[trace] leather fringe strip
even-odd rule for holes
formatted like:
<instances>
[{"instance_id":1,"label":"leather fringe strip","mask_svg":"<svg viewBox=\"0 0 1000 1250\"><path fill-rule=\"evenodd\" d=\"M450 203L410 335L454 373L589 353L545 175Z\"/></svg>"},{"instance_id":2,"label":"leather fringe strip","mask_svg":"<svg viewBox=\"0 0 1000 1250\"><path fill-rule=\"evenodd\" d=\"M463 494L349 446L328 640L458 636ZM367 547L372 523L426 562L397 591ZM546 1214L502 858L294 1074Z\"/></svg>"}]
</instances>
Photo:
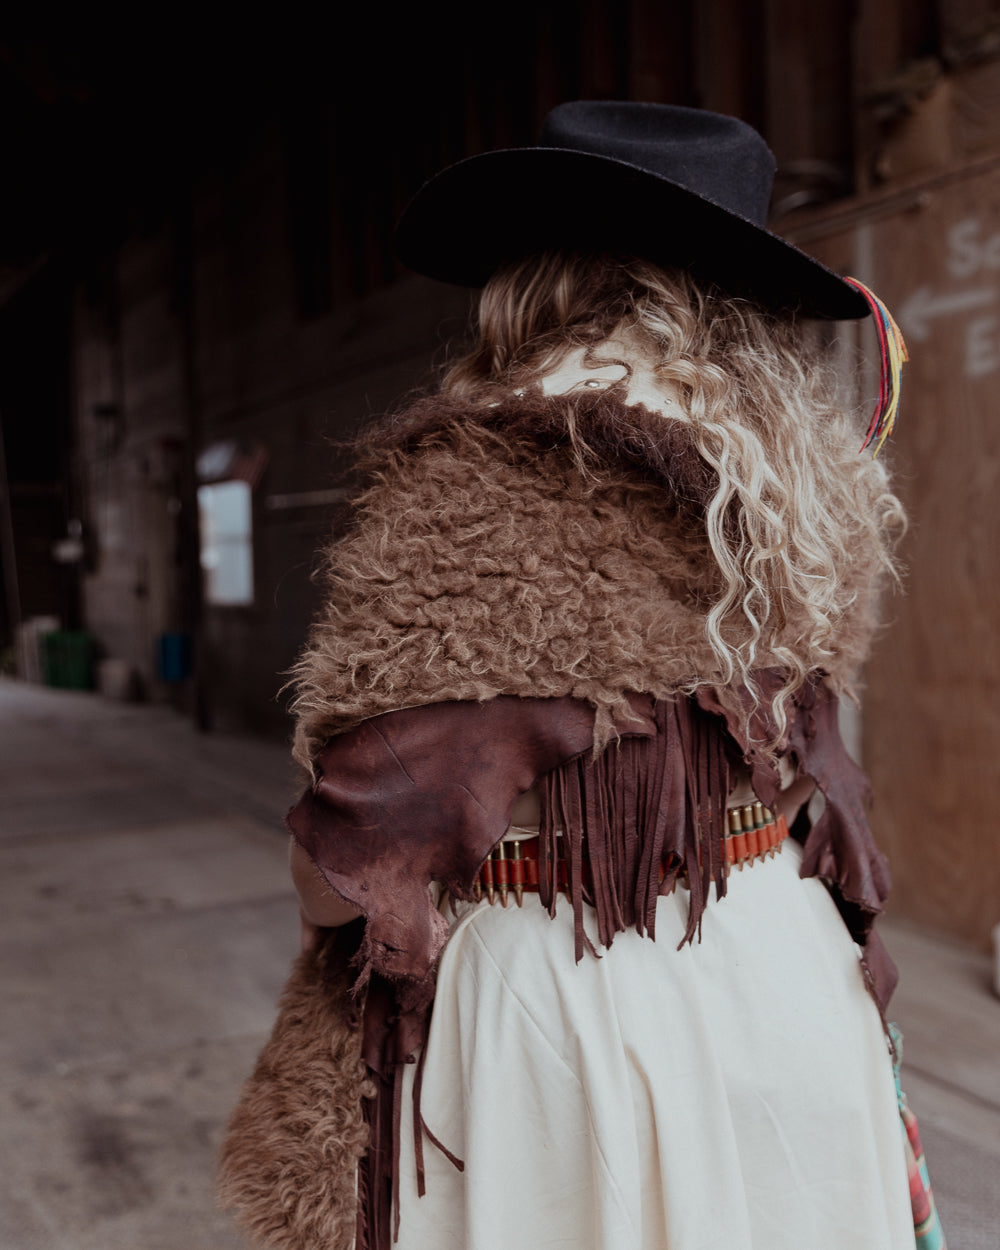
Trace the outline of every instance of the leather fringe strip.
<instances>
[{"instance_id":1,"label":"leather fringe strip","mask_svg":"<svg viewBox=\"0 0 1000 1250\"><path fill-rule=\"evenodd\" d=\"M557 895L558 836L562 835L562 855L568 863L568 888L574 911L575 955L578 962L586 950L597 953L582 924L585 900L596 910L598 944L609 948L615 934L632 926L654 938L657 896L671 892L683 870L690 888L690 913L682 945L700 933L700 923L713 881L720 898L726 891L725 835L729 776L723 722L688 699L658 702L654 712L657 732L652 738L622 738L596 757L578 757L541 778L542 815L539 852L539 891L541 903L554 915ZM588 874L592 887L585 893L583 879Z\"/></svg>"}]
</instances>

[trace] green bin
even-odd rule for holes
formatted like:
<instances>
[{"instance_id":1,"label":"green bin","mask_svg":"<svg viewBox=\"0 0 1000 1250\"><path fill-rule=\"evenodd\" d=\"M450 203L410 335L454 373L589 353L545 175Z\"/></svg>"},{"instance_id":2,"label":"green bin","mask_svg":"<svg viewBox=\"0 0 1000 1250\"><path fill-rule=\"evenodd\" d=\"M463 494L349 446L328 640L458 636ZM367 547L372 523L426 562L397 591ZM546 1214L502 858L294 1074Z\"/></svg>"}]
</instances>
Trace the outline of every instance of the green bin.
<instances>
[{"instance_id":1,"label":"green bin","mask_svg":"<svg viewBox=\"0 0 1000 1250\"><path fill-rule=\"evenodd\" d=\"M41 637L41 655L43 682L49 686L68 689L89 690L93 688L94 646L92 635L86 631L60 631L48 632Z\"/></svg>"}]
</instances>

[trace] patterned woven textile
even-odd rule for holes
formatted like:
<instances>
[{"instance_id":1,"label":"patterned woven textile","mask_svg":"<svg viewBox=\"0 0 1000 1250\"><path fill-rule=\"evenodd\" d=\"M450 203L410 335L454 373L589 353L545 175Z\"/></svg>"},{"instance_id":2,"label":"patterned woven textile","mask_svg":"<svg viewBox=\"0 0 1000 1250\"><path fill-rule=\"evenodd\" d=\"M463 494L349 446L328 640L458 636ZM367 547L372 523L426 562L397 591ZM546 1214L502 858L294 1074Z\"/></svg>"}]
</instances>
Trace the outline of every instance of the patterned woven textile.
<instances>
[{"instance_id":1,"label":"patterned woven textile","mask_svg":"<svg viewBox=\"0 0 1000 1250\"><path fill-rule=\"evenodd\" d=\"M916 1116L909 1107L900 1079L900 1068L902 1056L902 1038L897 1026L893 1024L889 1026L896 1052L894 1072L914 1223L916 1250L948 1250L934 1201Z\"/></svg>"}]
</instances>

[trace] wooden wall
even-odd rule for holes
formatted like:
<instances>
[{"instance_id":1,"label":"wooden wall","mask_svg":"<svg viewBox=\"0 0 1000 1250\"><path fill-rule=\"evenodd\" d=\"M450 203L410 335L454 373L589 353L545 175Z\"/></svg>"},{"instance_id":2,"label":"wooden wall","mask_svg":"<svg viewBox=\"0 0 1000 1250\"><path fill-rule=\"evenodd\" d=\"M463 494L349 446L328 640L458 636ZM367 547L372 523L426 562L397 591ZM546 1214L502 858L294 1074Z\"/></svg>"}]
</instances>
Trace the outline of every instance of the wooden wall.
<instances>
[{"instance_id":1,"label":"wooden wall","mask_svg":"<svg viewBox=\"0 0 1000 1250\"><path fill-rule=\"evenodd\" d=\"M996 504L1000 486L1000 155L860 201L799 233L799 240L833 266L863 278L893 307L910 348L900 421L886 453L911 520L902 551L907 570L903 592L886 603L887 627L868 665L863 698L863 761L873 781L875 835L892 859L895 883L890 910L985 948L1000 917L1000 764L1000 511ZM862 341L870 360L875 345L867 329ZM864 405L873 399L871 377Z\"/></svg>"},{"instance_id":2,"label":"wooden wall","mask_svg":"<svg viewBox=\"0 0 1000 1250\"><path fill-rule=\"evenodd\" d=\"M895 311L910 348L899 429L887 452L912 521L902 550L907 569L904 593L887 604L887 629L868 666L862 718L863 756L876 796L874 831L894 863L892 911L985 948L1000 917L1000 841L994 821L1000 805L1000 581L1000 514L996 506L1000 459L1000 9L994 0L942 0L938 3L866 0L858 6L853 32L854 200L778 222L778 228L831 265L869 283ZM864 403L870 405L877 380L868 367ZM868 329L860 339L869 362L874 344ZM856 339L843 327L840 334L853 348Z\"/></svg>"}]
</instances>

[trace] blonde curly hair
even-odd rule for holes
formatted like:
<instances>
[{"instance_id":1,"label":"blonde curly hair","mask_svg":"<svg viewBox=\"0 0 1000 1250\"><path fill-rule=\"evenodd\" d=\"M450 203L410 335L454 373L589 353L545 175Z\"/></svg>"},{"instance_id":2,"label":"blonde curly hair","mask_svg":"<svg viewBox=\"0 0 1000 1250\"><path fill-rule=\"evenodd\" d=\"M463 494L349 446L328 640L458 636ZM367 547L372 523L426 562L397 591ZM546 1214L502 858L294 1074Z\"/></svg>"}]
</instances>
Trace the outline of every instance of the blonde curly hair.
<instances>
[{"instance_id":1,"label":"blonde curly hair","mask_svg":"<svg viewBox=\"0 0 1000 1250\"><path fill-rule=\"evenodd\" d=\"M737 679L755 691L754 674L763 657L787 670L788 680L773 705L779 737L784 730L786 702L811 674L822 670L857 591L857 579L850 575L860 553L889 579L899 580L894 548L906 525L902 506L890 489L885 465L857 452L861 439L856 420L836 400L837 377L829 362L829 337L814 323L767 312L748 301L697 285L685 272L666 272L640 259L549 252L501 268L481 294L476 344L448 366L440 385L446 394L469 399L498 384L524 387L539 381L573 350L582 347L590 364L643 362L681 398L669 416L688 424L698 453L717 475L718 485L706 513L706 537L719 570L721 590L705 616L704 631L727 683Z\"/></svg>"}]
</instances>

